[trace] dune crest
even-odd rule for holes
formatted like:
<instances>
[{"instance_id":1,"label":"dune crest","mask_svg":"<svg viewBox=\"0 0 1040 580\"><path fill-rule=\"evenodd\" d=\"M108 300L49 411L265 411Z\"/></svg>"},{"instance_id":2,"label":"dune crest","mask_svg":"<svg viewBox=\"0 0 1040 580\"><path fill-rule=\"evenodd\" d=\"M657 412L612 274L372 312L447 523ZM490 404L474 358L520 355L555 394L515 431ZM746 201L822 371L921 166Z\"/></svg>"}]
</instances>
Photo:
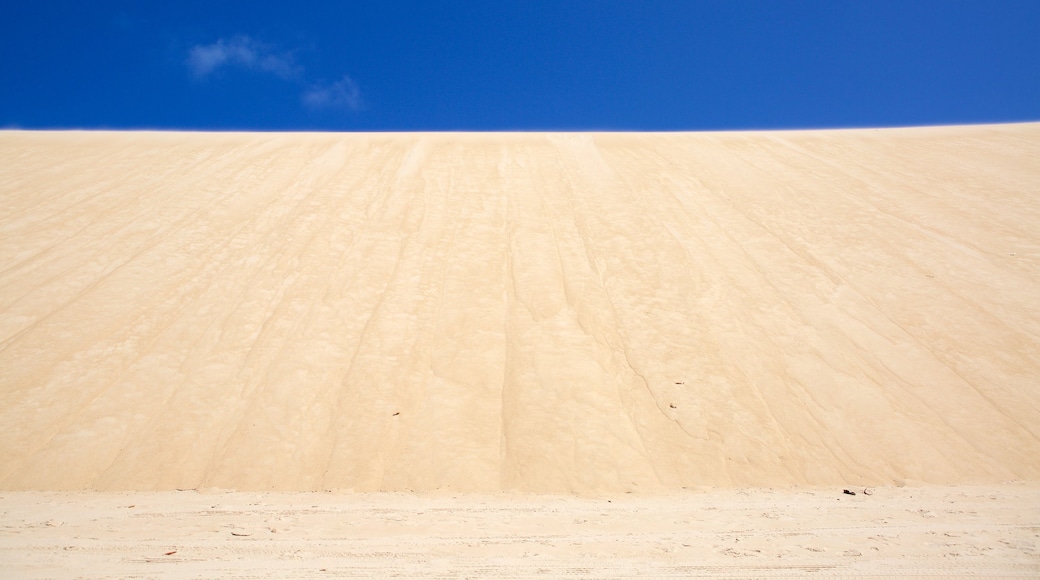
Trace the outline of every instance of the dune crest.
<instances>
[{"instance_id":1,"label":"dune crest","mask_svg":"<svg viewBox=\"0 0 1040 580\"><path fill-rule=\"evenodd\" d=\"M158 490L216 488L247 490L663 491L695 486L999 482L1040 476L1040 124L905 129L744 133L270 134L0 132L0 490Z\"/></svg>"}]
</instances>

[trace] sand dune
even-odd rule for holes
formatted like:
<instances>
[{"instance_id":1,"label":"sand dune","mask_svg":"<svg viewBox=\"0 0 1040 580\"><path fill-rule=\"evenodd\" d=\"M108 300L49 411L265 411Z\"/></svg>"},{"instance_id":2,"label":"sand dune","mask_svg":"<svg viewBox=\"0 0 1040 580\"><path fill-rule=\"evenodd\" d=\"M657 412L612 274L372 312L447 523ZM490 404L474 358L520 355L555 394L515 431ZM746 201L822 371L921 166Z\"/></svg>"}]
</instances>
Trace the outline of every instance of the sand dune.
<instances>
[{"instance_id":1,"label":"sand dune","mask_svg":"<svg viewBox=\"0 0 1040 580\"><path fill-rule=\"evenodd\" d=\"M0 490L168 490L179 489L595 492L802 484L985 483L1040 478L1040 124L913 129L701 134L243 134L44 132L0 132Z\"/></svg>"}]
</instances>

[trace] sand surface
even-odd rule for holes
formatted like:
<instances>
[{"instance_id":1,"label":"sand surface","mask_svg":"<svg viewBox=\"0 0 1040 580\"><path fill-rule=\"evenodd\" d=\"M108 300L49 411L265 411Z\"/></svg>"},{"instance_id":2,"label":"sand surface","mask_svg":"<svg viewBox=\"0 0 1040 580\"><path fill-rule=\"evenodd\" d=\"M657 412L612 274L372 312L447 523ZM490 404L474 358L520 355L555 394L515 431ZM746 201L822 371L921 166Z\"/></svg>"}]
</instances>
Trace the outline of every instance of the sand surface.
<instances>
[{"instance_id":1,"label":"sand surface","mask_svg":"<svg viewBox=\"0 0 1040 580\"><path fill-rule=\"evenodd\" d=\"M129 493L7 492L0 494L0 576L7 578L91 577L100 579L174 577L191 578L484 577L601 578L726 577L752 578L801 577L884 578L1040 578L1040 486L1039 485L884 487L851 497L833 489L762 490L721 490L657 497L621 493L594 498L523 495L464 495L436 497L395 494L133 492Z\"/></svg>"},{"instance_id":2,"label":"sand surface","mask_svg":"<svg viewBox=\"0 0 1040 580\"><path fill-rule=\"evenodd\" d=\"M528 492L667 491L693 486L890 485L897 482L980 483L1040 479L1040 124L880 130L687 134L263 134L0 132L0 490L170 490L177 489Z\"/></svg>"},{"instance_id":3,"label":"sand surface","mask_svg":"<svg viewBox=\"0 0 1040 580\"><path fill-rule=\"evenodd\" d=\"M879 130L685 134L261 134L0 132L0 528L0 576L10 577L564 576L1040 576L1040 124Z\"/></svg>"}]
</instances>

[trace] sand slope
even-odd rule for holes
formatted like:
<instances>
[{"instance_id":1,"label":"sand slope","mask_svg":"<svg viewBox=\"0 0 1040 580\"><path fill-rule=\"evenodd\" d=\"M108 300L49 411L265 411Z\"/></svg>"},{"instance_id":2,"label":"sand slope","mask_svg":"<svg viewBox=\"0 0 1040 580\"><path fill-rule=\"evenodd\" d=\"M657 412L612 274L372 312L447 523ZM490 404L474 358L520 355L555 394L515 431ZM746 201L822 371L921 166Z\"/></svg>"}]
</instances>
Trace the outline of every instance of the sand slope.
<instances>
[{"instance_id":1,"label":"sand slope","mask_svg":"<svg viewBox=\"0 0 1040 580\"><path fill-rule=\"evenodd\" d=\"M255 490L653 491L700 485L881 484L903 479L938 483L1040 479L1040 124L891 130L692 134L367 134L0 133L0 488L47 490L163 490L210 487Z\"/></svg>"}]
</instances>

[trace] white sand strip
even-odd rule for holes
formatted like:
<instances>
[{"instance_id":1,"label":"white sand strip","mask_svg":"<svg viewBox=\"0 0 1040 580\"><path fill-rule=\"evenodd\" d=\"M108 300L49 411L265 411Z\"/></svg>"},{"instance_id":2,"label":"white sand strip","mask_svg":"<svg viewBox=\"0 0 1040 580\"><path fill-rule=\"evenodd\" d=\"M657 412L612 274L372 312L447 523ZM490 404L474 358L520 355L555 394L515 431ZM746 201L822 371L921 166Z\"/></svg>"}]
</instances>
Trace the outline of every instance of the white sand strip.
<instances>
[{"instance_id":1,"label":"white sand strip","mask_svg":"<svg viewBox=\"0 0 1040 580\"><path fill-rule=\"evenodd\" d=\"M7 578L89 577L93 578L164 577L313 578L356 577L663 577L1034 578L1040 575L1040 486L1007 484L998 486L884 487L852 497L834 489L704 491L654 497L620 494L591 498L526 495L470 495L427 497L405 494L245 493L147 492L115 493L4 492L0 498L0 576Z\"/></svg>"}]
</instances>

